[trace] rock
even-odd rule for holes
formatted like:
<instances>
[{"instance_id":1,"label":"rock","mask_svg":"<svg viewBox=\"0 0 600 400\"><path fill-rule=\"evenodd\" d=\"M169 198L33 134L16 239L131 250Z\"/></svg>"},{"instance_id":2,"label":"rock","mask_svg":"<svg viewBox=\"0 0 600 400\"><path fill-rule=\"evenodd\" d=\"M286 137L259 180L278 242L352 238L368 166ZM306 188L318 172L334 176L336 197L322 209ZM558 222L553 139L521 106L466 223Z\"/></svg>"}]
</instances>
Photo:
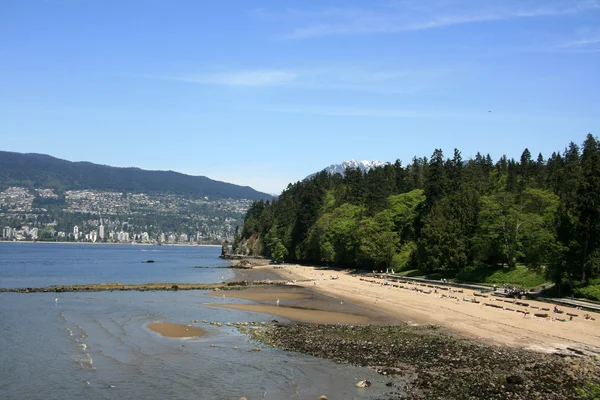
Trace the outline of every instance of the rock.
<instances>
[{"instance_id":1,"label":"rock","mask_svg":"<svg viewBox=\"0 0 600 400\"><path fill-rule=\"evenodd\" d=\"M361 381L356 384L355 387L360 388L366 388L371 386L371 381L367 380L363 380L365 381Z\"/></svg>"},{"instance_id":2,"label":"rock","mask_svg":"<svg viewBox=\"0 0 600 400\"><path fill-rule=\"evenodd\" d=\"M247 398L246 397L242 397L238 400L247 400Z\"/></svg>"},{"instance_id":3,"label":"rock","mask_svg":"<svg viewBox=\"0 0 600 400\"><path fill-rule=\"evenodd\" d=\"M524 379L522 376L518 375L511 375L506 378L507 383L510 384L517 385L521 385L524 383Z\"/></svg>"},{"instance_id":4,"label":"rock","mask_svg":"<svg viewBox=\"0 0 600 400\"><path fill-rule=\"evenodd\" d=\"M217 292L221 290L220 288L214 288L214 291Z\"/></svg>"},{"instance_id":5,"label":"rock","mask_svg":"<svg viewBox=\"0 0 600 400\"><path fill-rule=\"evenodd\" d=\"M324 395L320 396L315 400L328 400L328 397Z\"/></svg>"},{"instance_id":6,"label":"rock","mask_svg":"<svg viewBox=\"0 0 600 400\"><path fill-rule=\"evenodd\" d=\"M392 387L393 386L393 382L389 382L387 383L386 384L387 387Z\"/></svg>"},{"instance_id":7,"label":"rock","mask_svg":"<svg viewBox=\"0 0 600 400\"><path fill-rule=\"evenodd\" d=\"M142 261L142 263L153 263L156 261L152 260L144 260L146 261Z\"/></svg>"},{"instance_id":8,"label":"rock","mask_svg":"<svg viewBox=\"0 0 600 400\"><path fill-rule=\"evenodd\" d=\"M253 348L252 351L255 352L259 352L262 351L258 348Z\"/></svg>"}]
</instances>

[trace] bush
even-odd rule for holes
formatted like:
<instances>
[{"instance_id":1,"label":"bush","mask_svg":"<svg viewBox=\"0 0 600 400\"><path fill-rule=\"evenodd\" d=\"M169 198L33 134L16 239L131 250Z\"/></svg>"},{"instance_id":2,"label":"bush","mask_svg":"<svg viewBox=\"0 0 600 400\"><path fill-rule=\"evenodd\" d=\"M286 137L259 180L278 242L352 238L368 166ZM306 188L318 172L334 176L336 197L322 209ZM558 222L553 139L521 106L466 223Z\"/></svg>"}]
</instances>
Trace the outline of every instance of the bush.
<instances>
[{"instance_id":1,"label":"bush","mask_svg":"<svg viewBox=\"0 0 600 400\"><path fill-rule=\"evenodd\" d=\"M416 245L413 241L409 241L403 245L399 253L394 254L392 261L391 266L394 272L406 271L410 266L410 258L412 254L416 249Z\"/></svg>"}]
</instances>

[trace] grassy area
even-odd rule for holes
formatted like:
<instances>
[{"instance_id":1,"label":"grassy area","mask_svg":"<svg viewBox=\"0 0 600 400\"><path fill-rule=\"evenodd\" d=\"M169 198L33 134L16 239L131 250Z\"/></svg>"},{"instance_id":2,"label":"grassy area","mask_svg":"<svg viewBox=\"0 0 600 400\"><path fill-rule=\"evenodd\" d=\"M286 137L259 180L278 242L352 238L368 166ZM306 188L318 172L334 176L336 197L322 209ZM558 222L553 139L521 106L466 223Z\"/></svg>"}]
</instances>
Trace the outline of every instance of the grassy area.
<instances>
[{"instance_id":1,"label":"grassy area","mask_svg":"<svg viewBox=\"0 0 600 400\"><path fill-rule=\"evenodd\" d=\"M504 284L521 287L528 289L540 286L547 282L542 273L531 270L523 266L518 266L514 268L490 267L483 267L475 268L461 272L456 277L456 281L475 283L480 283L494 285L502 285Z\"/></svg>"},{"instance_id":2,"label":"grassy area","mask_svg":"<svg viewBox=\"0 0 600 400\"><path fill-rule=\"evenodd\" d=\"M580 298L584 298L598 302L600 302L600 284L594 284L596 285L591 285L581 288L575 290L575 293L576 297Z\"/></svg>"},{"instance_id":3,"label":"grassy area","mask_svg":"<svg viewBox=\"0 0 600 400\"><path fill-rule=\"evenodd\" d=\"M528 289L540 286L547 282L542 273L530 270L522 265L515 268L489 267L473 267L457 274L455 274L450 271L440 271L424 274L418 270L409 270L398 273L398 275L409 277L416 277L439 280L440 279L451 279L459 282L470 283L474 283L491 286L496 285L500 286L504 284L521 287Z\"/></svg>"}]
</instances>

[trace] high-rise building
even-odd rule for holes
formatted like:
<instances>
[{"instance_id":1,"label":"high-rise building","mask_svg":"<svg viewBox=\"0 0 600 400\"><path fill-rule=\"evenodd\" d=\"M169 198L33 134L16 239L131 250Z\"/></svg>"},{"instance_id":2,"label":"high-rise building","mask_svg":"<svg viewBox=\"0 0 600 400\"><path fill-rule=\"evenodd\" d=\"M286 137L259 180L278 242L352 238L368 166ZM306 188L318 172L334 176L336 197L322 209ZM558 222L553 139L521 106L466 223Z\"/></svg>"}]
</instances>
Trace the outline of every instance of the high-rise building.
<instances>
[{"instance_id":1,"label":"high-rise building","mask_svg":"<svg viewBox=\"0 0 600 400\"><path fill-rule=\"evenodd\" d=\"M99 240L104 240L105 233L104 228L105 227L101 224L98 229L98 237L101 239Z\"/></svg>"},{"instance_id":2,"label":"high-rise building","mask_svg":"<svg viewBox=\"0 0 600 400\"><path fill-rule=\"evenodd\" d=\"M164 243L165 241L165 235L163 231L160 236L160 243Z\"/></svg>"},{"instance_id":3,"label":"high-rise building","mask_svg":"<svg viewBox=\"0 0 600 400\"><path fill-rule=\"evenodd\" d=\"M75 225L73 229L73 235L76 241L77 239L78 241L79 235L79 230L78 226Z\"/></svg>"}]
</instances>

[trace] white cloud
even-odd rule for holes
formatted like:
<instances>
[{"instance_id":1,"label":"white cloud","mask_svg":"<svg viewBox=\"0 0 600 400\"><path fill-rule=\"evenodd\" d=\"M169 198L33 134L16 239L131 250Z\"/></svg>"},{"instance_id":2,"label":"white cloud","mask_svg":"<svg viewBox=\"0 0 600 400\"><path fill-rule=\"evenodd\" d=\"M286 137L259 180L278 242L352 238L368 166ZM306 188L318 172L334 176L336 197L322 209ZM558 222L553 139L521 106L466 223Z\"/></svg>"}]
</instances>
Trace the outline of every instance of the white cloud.
<instances>
[{"instance_id":1,"label":"white cloud","mask_svg":"<svg viewBox=\"0 0 600 400\"><path fill-rule=\"evenodd\" d=\"M186 75L168 77L167 79L203 84L208 84L232 86L245 86L250 87L273 86L290 84L298 78L298 74L291 71L264 69L266 70L247 70L208 74Z\"/></svg>"},{"instance_id":2,"label":"white cloud","mask_svg":"<svg viewBox=\"0 0 600 400\"><path fill-rule=\"evenodd\" d=\"M554 17L600 10L600 0L543 1L545 2L521 0L513 2L496 3L479 1L427 2L428 7L420 7L417 3L403 2L388 3L386 7L374 10L364 10L352 8L345 9L335 8L316 11L286 10L278 15L262 11L254 13L259 17L267 19L283 19L302 25L283 37L289 39L298 39L318 37L402 32L441 28L457 25L485 22L541 17Z\"/></svg>"}]
</instances>

